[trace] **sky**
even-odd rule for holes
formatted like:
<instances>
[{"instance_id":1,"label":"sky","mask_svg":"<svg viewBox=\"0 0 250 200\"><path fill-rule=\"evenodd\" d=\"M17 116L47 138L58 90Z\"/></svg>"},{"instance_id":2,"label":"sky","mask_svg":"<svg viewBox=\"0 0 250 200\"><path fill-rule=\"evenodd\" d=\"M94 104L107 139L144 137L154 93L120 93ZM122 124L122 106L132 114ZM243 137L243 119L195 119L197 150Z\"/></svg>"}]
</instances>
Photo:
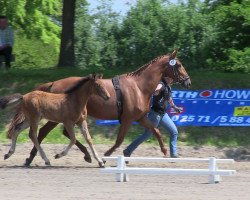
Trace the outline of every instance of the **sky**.
<instances>
[{"instance_id":1,"label":"sky","mask_svg":"<svg viewBox=\"0 0 250 200\"><path fill-rule=\"evenodd\" d=\"M112 5L113 10L117 12L122 14L123 15L129 10L130 6L130 5L134 5L136 2L136 0L113 0L113 7ZM92 13L94 9L99 5L99 1L97 0L88 0L88 1L90 4L90 10ZM170 0L170 2L175 3L177 3L178 0Z\"/></svg>"}]
</instances>

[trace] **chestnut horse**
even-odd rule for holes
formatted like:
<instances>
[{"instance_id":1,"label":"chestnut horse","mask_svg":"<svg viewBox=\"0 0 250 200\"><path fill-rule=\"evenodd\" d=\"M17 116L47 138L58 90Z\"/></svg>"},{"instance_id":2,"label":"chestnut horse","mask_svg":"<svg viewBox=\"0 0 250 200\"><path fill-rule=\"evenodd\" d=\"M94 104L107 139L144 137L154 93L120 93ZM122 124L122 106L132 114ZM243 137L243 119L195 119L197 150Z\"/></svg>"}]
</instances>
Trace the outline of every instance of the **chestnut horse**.
<instances>
[{"instance_id":1,"label":"chestnut horse","mask_svg":"<svg viewBox=\"0 0 250 200\"><path fill-rule=\"evenodd\" d=\"M14 103L19 105L20 110L24 113L25 119L27 119L30 128L29 135L36 148L45 162L46 165L50 165L50 162L40 145L37 138L37 131L40 120L43 118L59 123L63 123L64 126L68 133L70 138L70 142L68 146L60 153L55 156L55 158L59 158L66 155L72 146L75 144L76 140L74 130L74 125L77 124L88 143L94 155L99 163L103 163L101 159L98 156L92 144L91 138L89 134L84 129L86 126L86 115L83 115L82 111L86 106L88 99L91 94L99 95L105 102L110 98L110 95L102 85L104 84L98 79L102 77L95 75L86 77L82 78L74 85L70 88L65 91L64 94L55 94L42 91L35 91L28 93L24 95L16 94L4 97L0 99L0 107L3 109ZM16 141L20 131L15 128L10 128L8 135L12 140L12 144L8 153L3 157L7 159L14 153L16 145Z\"/></svg>"},{"instance_id":2,"label":"chestnut horse","mask_svg":"<svg viewBox=\"0 0 250 200\"><path fill-rule=\"evenodd\" d=\"M180 61L176 57L177 52L176 50L171 54L158 57L147 64L146 64L134 72L126 74L120 76L120 83L123 99L123 112L121 116L121 124L115 145L104 154L109 156L122 142L132 122L137 121L145 127L150 129L156 136L160 144L162 151L166 156L167 152L162 140L158 129L153 127L153 124L147 119L146 115L149 110L150 97L151 97L159 81L165 76L172 78L175 83L179 83L188 89L191 85L191 81L185 69ZM111 97L108 101L104 101L96 95L91 96L87 104L87 110L82 112L88 112L88 115L100 119L118 119L118 116L116 100L116 94L111 79L101 79L102 82L109 93L110 93ZM70 78L62 79L57 81L44 84L35 89L49 91L51 92L60 93L80 79L80 77L68 77ZM56 127L57 123L49 122L40 130L38 137L40 143L52 129ZM12 122L16 124L20 129L25 125L25 120L22 116L22 112L18 112ZM30 157L26 159L26 165L30 165L35 156L37 151L34 146L30 153ZM86 155L85 160L90 161L86 148L77 142L76 144ZM169 64L170 60L175 60L174 65ZM68 137L67 133L64 129L64 134ZM88 131L87 126L84 130Z\"/></svg>"}]
</instances>

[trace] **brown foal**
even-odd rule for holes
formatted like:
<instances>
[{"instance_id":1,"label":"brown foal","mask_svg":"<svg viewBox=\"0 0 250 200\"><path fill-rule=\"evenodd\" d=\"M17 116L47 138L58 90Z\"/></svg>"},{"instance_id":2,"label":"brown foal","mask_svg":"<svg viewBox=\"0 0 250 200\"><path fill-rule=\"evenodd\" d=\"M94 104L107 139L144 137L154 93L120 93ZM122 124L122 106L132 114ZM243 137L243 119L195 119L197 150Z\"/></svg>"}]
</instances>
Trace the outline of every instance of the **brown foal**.
<instances>
[{"instance_id":1,"label":"brown foal","mask_svg":"<svg viewBox=\"0 0 250 200\"><path fill-rule=\"evenodd\" d=\"M55 156L56 159L66 155L72 146L75 144L76 140L74 130L75 123L80 129L91 149L100 166L104 165L93 146L91 136L85 128L87 126L86 119L87 115L83 115L82 111L86 106L89 97L93 94L100 96L105 101L109 100L110 95L103 85L103 84L100 80L101 76L97 75L91 75L87 77L81 78L73 85L62 94L56 94L40 91L34 91L23 95L17 94L4 97L0 99L0 107L3 109L14 103L19 103L19 110L23 112L25 117L25 120L30 128L29 135L36 148L45 162L46 165L50 165L50 162L40 145L37 136L37 132L39 123L42 118L58 123L62 123L66 129L70 138L70 143L63 151ZM17 138L20 132L20 129L13 127L9 129L8 135L12 140L12 144L8 154L4 155L4 159L8 159L15 151L16 143Z\"/></svg>"}]
</instances>

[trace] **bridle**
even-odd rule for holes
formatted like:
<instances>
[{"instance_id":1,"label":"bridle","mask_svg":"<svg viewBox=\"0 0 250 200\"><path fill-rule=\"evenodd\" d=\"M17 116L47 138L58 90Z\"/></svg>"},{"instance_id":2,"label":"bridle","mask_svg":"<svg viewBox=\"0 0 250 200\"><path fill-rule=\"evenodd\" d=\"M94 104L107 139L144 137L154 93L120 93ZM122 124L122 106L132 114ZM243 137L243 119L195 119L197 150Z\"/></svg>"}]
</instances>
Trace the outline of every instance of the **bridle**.
<instances>
[{"instance_id":1,"label":"bridle","mask_svg":"<svg viewBox=\"0 0 250 200\"><path fill-rule=\"evenodd\" d=\"M174 79L177 79L173 81L176 83L181 84L187 80L191 78L188 76L184 77L180 76L180 74L177 68L177 66L178 68L177 63L175 59L171 59L170 61L169 59L168 66L169 67L172 69L174 75Z\"/></svg>"}]
</instances>

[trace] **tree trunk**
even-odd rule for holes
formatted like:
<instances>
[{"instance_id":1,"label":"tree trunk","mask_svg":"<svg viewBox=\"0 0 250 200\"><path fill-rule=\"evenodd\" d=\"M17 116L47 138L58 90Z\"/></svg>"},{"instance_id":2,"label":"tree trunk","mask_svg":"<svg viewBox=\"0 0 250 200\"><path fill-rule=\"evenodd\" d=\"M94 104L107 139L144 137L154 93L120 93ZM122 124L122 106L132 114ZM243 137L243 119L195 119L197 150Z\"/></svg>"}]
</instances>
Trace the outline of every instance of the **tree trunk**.
<instances>
[{"instance_id":1,"label":"tree trunk","mask_svg":"<svg viewBox=\"0 0 250 200\"><path fill-rule=\"evenodd\" d=\"M58 67L74 67L75 65L75 61L74 42L74 31L75 11L75 4L76 0L63 0L63 5L62 24L61 42L60 49L60 53Z\"/></svg>"}]
</instances>

